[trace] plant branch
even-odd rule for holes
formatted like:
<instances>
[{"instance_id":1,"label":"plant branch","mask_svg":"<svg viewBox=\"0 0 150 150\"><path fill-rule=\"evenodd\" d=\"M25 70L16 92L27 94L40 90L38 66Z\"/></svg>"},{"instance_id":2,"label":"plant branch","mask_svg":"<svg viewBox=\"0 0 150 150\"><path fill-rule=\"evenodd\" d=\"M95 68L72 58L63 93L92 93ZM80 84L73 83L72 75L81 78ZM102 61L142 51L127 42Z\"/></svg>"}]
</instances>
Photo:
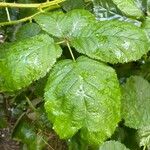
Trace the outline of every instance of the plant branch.
<instances>
[{"instance_id":1,"label":"plant branch","mask_svg":"<svg viewBox=\"0 0 150 150\"><path fill-rule=\"evenodd\" d=\"M28 17L27 17L17 20L6 22L2 22L1 21L0 26L12 25L20 23L25 22L29 20L32 20L36 15L40 15L39 14L49 10L55 9L61 7L58 5L54 6L52 6L43 10L44 11L39 11L36 13Z\"/></svg>"},{"instance_id":2,"label":"plant branch","mask_svg":"<svg viewBox=\"0 0 150 150\"><path fill-rule=\"evenodd\" d=\"M66 0L56 0L52 1L49 1L42 3L28 4L14 3L0 2L0 7L8 7L23 8L42 8L49 7L54 5L58 5L58 4L63 2Z\"/></svg>"}]
</instances>

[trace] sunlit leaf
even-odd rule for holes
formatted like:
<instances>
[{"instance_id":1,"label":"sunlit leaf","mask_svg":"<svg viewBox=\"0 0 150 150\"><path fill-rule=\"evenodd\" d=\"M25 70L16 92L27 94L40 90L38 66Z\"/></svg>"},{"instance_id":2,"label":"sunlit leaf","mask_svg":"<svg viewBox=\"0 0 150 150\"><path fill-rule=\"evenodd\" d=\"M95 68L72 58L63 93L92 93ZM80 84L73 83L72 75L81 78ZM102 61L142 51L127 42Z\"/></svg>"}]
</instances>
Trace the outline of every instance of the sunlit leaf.
<instances>
[{"instance_id":1,"label":"sunlit leaf","mask_svg":"<svg viewBox=\"0 0 150 150\"><path fill-rule=\"evenodd\" d=\"M47 35L37 35L37 36L16 42L15 42L8 44L4 44L1 48L2 53L0 55L0 91L12 91L20 89L29 85L32 81L37 80L42 77L45 76L48 71L49 71L56 61L56 60L61 54L61 50L59 46L55 44L52 38L51 38Z\"/></svg>"},{"instance_id":2,"label":"sunlit leaf","mask_svg":"<svg viewBox=\"0 0 150 150\"><path fill-rule=\"evenodd\" d=\"M71 137L80 130L81 137L89 142L89 143L96 144L102 143L105 139L111 136L115 129L120 119L120 92L117 77L114 70L110 67L104 64L90 59L86 57L79 57L75 63L71 60L65 60L57 63L50 74L46 87L45 92L45 108L48 114L49 119L53 122L53 128L61 138L65 139Z\"/></svg>"}]
</instances>

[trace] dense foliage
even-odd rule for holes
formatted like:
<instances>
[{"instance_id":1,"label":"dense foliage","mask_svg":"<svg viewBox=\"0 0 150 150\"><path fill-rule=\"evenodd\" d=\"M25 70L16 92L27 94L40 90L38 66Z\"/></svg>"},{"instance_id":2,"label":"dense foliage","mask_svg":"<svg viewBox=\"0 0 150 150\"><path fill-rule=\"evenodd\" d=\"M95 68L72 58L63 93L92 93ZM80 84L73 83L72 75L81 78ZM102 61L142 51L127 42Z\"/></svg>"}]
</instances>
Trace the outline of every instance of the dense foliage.
<instances>
[{"instance_id":1,"label":"dense foliage","mask_svg":"<svg viewBox=\"0 0 150 150\"><path fill-rule=\"evenodd\" d=\"M0 126L1 130L0 145L1 149L15 146L19 149L28 150L41 150L45 149L56 150L139 150L150 150L150 145L150 56L149 52L150 40L150 4L149 0L78 0L56 0L52 1L32 0L24 1L20 0L14 3L14 0L0 2L0 93ZM12 136L6 137L6 131Z\"/></svg>"}]
</instances>

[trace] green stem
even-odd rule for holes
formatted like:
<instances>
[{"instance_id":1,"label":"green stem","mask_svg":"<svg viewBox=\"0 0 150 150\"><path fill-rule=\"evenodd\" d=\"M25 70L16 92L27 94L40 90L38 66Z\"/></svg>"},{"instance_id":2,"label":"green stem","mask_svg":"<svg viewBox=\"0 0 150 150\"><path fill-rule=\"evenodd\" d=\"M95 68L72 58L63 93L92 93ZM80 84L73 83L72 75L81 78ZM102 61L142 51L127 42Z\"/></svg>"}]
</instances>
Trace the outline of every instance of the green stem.
<instances>
[{"instance_id":1,"label":"green stem","mask_svg":"<svg viewBox=\"0 0 150 150\"><path fill-rule=\"evenodd\" d=\"M9 22L11 21L9 11L7 6L5 9L6 10L7 18Z\"/></svg>"},{"instance_id":2,"label":"green stem","mask_svg":"<svg viewBox=\"0 0 150 150\"><path fill-rule=\"evenodd\" d=\"M70 52L72 58L75 63L76 61L74 57L73 53L69 44L69 42L66 42L68 48Z\"/></svg>"},{"instance_id":3,"label":"green stem","mask_svg":"<svg viewBox=\"0 0 150 150\"><path fill-rule=\"evenodd\" d=\"M11 21L9 22L4 22L0 23L0 26L3 26L12 25L24 22L29 21L31 21L35 16L40 14L46 11L54 9L59 8L59 5L55 6L52 6L43 10L44 11L40 11L28 17L23 18L23 19Z\"/></svg>"},{"instance_id":4,"label":"green stem","mask_svg":"<svg viewBox=\"0 0 150 150\"><path fill-rule=\"evenodd\" d=\"M143 148L143 150L146 150L146 146L147 148L146 144Z\"/></svg>"},{"instance_id":5,"label":"green stem","mask_svg":"<svg viewBox=\"0 0 150 150\"><path fill-rule=\"evenodd\" d=\"M65 43L67 41L61 41L59 42L55 43L59 45Z\"/></svg>"},{"instance_id":6,"label":"green stem","mask_svg":"<svg viewBox=\"0 0 150 150\"><path fill-rule=\"evenodd\" d=\"M42 3L26 4L16 3L14 3L0 2L0 7L8 7L23 8L42 8L49 7L54 5L58 5L58 4L63 2L66 0L56 0L52 1L49 1Z\"/></svg>"},{"instance_id":7,"label":"green stem","mask_svg":"<svg viewBox=\"0 0 150 150\"><path fill-rule=\"evenodd\" d=\"M37 112L36 108L34 107L32 103L27 96L26 99L31 109L35 112Z\"/></svg>"}]
</instances>

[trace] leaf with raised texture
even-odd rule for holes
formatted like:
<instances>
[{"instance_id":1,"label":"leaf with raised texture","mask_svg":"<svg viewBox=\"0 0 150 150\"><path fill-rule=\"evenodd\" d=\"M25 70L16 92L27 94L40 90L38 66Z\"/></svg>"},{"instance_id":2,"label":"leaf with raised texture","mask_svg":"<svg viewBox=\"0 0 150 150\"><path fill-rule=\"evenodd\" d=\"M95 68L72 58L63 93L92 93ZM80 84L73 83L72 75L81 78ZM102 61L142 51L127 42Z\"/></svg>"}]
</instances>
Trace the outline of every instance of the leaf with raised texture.
<instances>
[{"instance_id":1,"label":"leaf with raised texture","mask_svg":"<svg viewBox=\"0 0 150 150\"><path fill-rule=\"evenodd\" d=\"M129 150L129 149L125 147L126 146L117 141L108 141L104 143L99 149L100 150Z\"/></svg>"},{"instance_id":2,"label":"leaf with raised texture","mask_svg":"<svg viewBox=\"0 0 150 150\"><path fill-rule=\"evenodd\" d=\"M27 86L32 83L32 81L38 80L40 78L46 75L47 72L49 71L56 61L56 60L61 54L61 50L59 46L55 44L52 38L45 34L46 35L41 34L43 35L38 35L21 41L8 44L1 46L2 53L0 55L0 91L15 91Z\"/></svg>"},{"instance_id":3,"label":"leaf with raised texture","mask_svg":"<svg viewBox=\"0 0 150 150\"><path fill-rule=\"evenodd\" d=\"M125 120L125 125L129 127L137 129L142 128L149 125L150 123L150 85L148 81L139 76L131 76L127 81L127 82L122 88L122 116Z\"/></svg>"},{"instance_id":4,"label":"leaf with raised texture","mask_svg":"<svg viewBox=\"0 0 150 150\"><path fill-rule=\"evenodd\" d=\"M95 21L95 19L94 15L89 12L85 10L84 10L76 9L78 10L73 10L65 14L61 12L47 13L43 13L35 17L35 21L40 25L43 30L54 36L61 38L69 39L73 37L75 37L79 34L81 30L89 24L89 22L91 22Z\"/></svg>"},{"instance_id":5,"label":"leaf with raised texture","mask_svg":"<svg viewBox=\"0 0 150 150\"><path fill-rule=\"evenodd\" d=\"M142 10L141 10L139 5L138 4L135 0L112 0L122 12L123 12L127 15L131 17L139 18L143 16L143 14Z\"/></svg>"},{"instance_id":6,"label":"leaf with raised texture","mask_svg":"<svg viewBox=\"0 0 150 150\"><path fill-rule=\"evenodd\" d=\"M80 57L74 62L71 60L67 60L61 61L57 63L50 74L45 90L45 108L48 114L49 119L52 121L54 129L60 137L65 139L73 136L79 129L82 138L93 144L98 144L103 142L107 138L111 136L115 129L120 119L120 91L117 77L114 69L102 63L93 60L86 57Z\"/></svg>"},{"instance_id":7,"label":"leaf with raised texture","mask_svg":"<svg viewBox=\"0 0 150 150\"><path fill-rule=\"evenodd\" d=\"M101 60L105 62L114 63L122 63L131 61L135 61L139 59L145 54L149 51L148 46L149 45L147 37L144 31L141 29L129 23L118 21L112 20L110 21L104 21L96 24L90 25L85 28L74 38L71 41L72 46L75 47L78 52L85 54L92 58L95 58Z\"/></svg>"},{"instance_id":8,"label":"leaf with raised texture","mask_svg":"<svg viewBox=\"0 0 150 150\"><path fill-rule=\"evenodd\" d=\"M148 52L148 40L145 32L141 29L131 24L126 22L116 21L108 21L98 22L94 19L92 14L85 10L73 10L66 14L60 13L44 14L44 13L36 17L35 19L42 29L55 36L69 42L77 51L90 57L95 58L101 60L105 62L114 63L121 63L138 60L145 54Z\"/></svg>"}]
</instances>

